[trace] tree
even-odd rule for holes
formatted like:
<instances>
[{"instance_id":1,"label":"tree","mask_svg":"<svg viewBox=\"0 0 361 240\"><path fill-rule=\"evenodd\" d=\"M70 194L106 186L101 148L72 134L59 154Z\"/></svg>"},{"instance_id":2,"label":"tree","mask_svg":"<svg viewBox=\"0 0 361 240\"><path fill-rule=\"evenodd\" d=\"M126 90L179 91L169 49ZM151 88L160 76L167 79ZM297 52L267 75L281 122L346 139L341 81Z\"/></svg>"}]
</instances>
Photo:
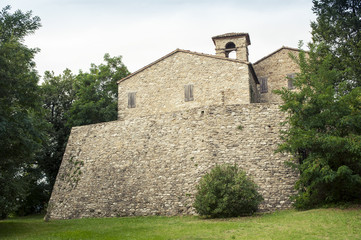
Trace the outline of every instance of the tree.
<instances>
[{"instance_id":1,"label":"tree","mask_svg":"<svg viewBox=\"0 0 361 240\"><path fill-rule=\"evenodd\" d=\"M41 150L42 144L47 140L43 130L45 126L41 115L37 73L34 69L35 64L32 59L39 49L31 49L23 44L24 38L40 27L40 17L33 17L31 12L24 13L18 10L10 14L10 6L7 6L0 11L0 152L0 218L6 217L8 213L16 210L28 193L29 181L27 181L28 169L36 169L36 156Z\"/></svg>"},{"instance_id":2,"label":"tree","mask_svg":"<svg viewBox=\"0 0 361 240\"><path fill-rule=\"evenodd\" d=\"M117 118L117 98L118 96L117 81L128 75L129 72L121 60L121 56L112 58L106 53L104 57L105 64L101 64L98 66L91 64L90 73L85 73L81 71L77 76L74 86L76 93L76 98L68 114L69 118L68 126L76 126L116 120Z\"/></svg>"},{"instance_id":3,"label":"tree","mask_svg":"<svg viewBox=\"0 0 361 240\"><path fill-rule=\"evenodd\" d=\"M311 24L312 28L313 40L309 45L310 50L307 54L301 51L297 60L302 71L297 75L294 83L296 90L283 89L275 92L280 94L285 103L280 108L290 114L287 120L290 129L282 133L283 144L280 145L279 150L291 153L296 157L292 165L300 170L300 177L296 185L299 192L295 199L295 205L299 208L309 208L330 203L361 201L361 79L360 64L361 60L360 1L348 0L323 0L319 1L315 0L313 10L317 16L317 20Z\"/></svg>"},{"instance_id":4,"label":"tree","mask_svg":"<svg viewBox=\"0 0 361 240\"><path fill-rule=\"evenodd\" d=\"M197 188L197 193L195 197L194 207L199 214L205 216L209 216L214 218L221 217L235 217L253 214L258 208L258 206L263 199L263 197L257 192L258 186L248 177L244 171L235 166L227 165L218 165L202 177Z\"/></svg>"},{"instance_id":5,"label":"tree","mask_svg":"<svg viewBox=\"0 0 361 240\"><path fill-rule=\"evenodd\" d=\"M70 132L70 128L67 124L67 115L75 99L75 92L73 88L73 84L76 76L72 74L70 70L66 68L62 75L55 76L53 72L45 72L44 81L41 86L41 94L43 103L43 107L46 111L45 114L46 121L52 126L48 129L49 143L44 150L44 154L39 161L39 166L45 174L49 185L48 188L50 193L55 181L62 159Z\"/></svg>"},{"instance_id":6,"label":"tree","mask_svg":"<svg viewBox=\"0 0 361 240\"><path fill-rule=\"evenodd\" d=\"M342 74L339 79L339 81L343 81L348 80L351 88L358 86L361 86L361 67L360 63L361 55L361 0L313 0L313 10L317 17L316 21L311 23L313 44L318 45L322 44L323 51L321 56L329 55L334 63L333 68L338 70Z\"/></svg>"},{"instance_id":7,"label":"tree","mask_svg":"<svg viewBox=\"0 0 361 240\"><path fill-rule=\"evenodd\" d=\"M47 181L43 188L50 193L53 187L60 166L70 132L72 126L82 125L107 121L116 120L117 116L117 85L116 81L130 73L121 61L121 57L110 58L109 54L105 54L104 59L107 64L102 64L98 66L91 64L90 74L80 71L78 75L72 74L70 70L66 69L61 75L55 76L53 72L45 72L44 82L41 86L41 93L43 104L46 114L46 121L52 126L48 130L49 144L44 147L44 153L38 161L40 169L44 172Z\"/></svg>"}]
</instances>

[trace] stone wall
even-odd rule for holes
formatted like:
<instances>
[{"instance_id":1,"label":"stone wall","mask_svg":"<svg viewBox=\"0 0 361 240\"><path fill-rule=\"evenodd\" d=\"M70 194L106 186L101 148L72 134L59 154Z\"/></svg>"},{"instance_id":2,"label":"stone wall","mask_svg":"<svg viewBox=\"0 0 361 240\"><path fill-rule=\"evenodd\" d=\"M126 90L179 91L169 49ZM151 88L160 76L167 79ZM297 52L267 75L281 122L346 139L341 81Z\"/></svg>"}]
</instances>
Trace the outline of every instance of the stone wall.
<instances>
[{"instance_id":1,"label":"stone wall","mask_svg":"<svg viewBox=\"0 0 361 240\"><path fill-rule=\"evenodd\" d=\"M298 175L283 163L288 160L288 156L274 152L277 146L280 123L285 117L276 104L244 104L242 105L215 105L155 115L137 117L123 121L117 121L73 128L66 149L50 201L47 218L56 219L91 217L106 217L144 215L167 215L194 214L193 203L196 184L202 176L217 164L227 163L239 165L250 175L260 187L260 191L264 198L260 210L267 211L289 208L291 204L289 198L294 192L293 186Z\"/></svg>"},{"instance_id":2,"label":"stone wall","mask_svg":"<svg viewBox=\"0 0 361 240\"><path fill-rule=\"evenodd\" d=\"M121 81L118 83L119 93L118 100L119 120L129 119L135 117L158 114L175 111L180 111L198 107L207 106L215 104L245 104L250 103L249 82L249 68L247 64L236 60L218 57L212 55L200 54L183 50L176 50L170 54ZM194 101L185 101L184 85L193 85ZM136 92L136 108L128 108L128 93Z\"/></svg>"},{"instance_id":3,"label":"stone wall","mask_svg":"<svg viewBox=\"0 0 361 240\"><path fill-rule=\"evenodd\" d=\"M280 103L281 99L279 95L274 94L272 91L274 90L284 88L282 87L288 88L288 82L287 75L290 74L299 72L299 67L295 61L290 58L290 53L297 57L299 52L298 50L292 48L284 47L265 57L253 64L254 69L259 80L261 83L261 78L266 77L268 84L268 91L265 93L261 93L261 102L276 103Z\"/></svg>"}]
</instances>

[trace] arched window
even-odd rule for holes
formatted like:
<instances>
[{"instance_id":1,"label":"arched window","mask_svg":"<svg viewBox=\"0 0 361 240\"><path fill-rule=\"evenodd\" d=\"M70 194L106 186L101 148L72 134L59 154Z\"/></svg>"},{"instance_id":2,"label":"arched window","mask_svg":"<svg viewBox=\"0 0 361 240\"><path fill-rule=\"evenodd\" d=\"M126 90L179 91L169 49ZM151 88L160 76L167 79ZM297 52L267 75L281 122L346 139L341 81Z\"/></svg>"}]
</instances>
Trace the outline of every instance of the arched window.
<instances>
[{"instance_id":1,"label":"arched window","mask_svg":"<svg viewBox=\"0 0 361 240\"><path fill-rule=\"evenodd\" d=\"M225 47L225 56L228 58L234 58L235 60L236 56L236 47L234 43L232 42L228 42Z\"/></svg>"}]
</instances>

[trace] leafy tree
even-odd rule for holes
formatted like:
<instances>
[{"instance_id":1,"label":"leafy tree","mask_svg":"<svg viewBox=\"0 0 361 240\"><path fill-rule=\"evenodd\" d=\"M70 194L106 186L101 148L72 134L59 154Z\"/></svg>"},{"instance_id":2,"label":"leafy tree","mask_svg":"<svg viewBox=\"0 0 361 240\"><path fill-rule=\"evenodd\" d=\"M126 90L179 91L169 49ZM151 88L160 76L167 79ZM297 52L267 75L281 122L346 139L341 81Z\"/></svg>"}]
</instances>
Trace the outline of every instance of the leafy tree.
<instances>
[{"instance_id":1,"label":"leafy tree","mask_svg":"<svg viewBox=\"0 0 361 240\"><path fill-rule=\"evenodd\" d=\"M39 212L43 210L49 199L63 155L68 137L70 133L70 128L66 126L66 119L65 115L70 108L75 96L73 89L73 81L75 77L68 68L60 76L55 76L53 72L45 72L44 81L41 86L39 93L42 99L42 106L44 110L44 115L42 121L46 121L48 125L43 131L46 133L48 140L42 144L42 150L36 153L34 168L26 168L26 175L21 179L29 184L26 185L26 197L19 201L19 206L15 213L18 215L25 215Z\"/></svg>"},{"instance_id":2,"label":"leafy tree","mask_svg":"<svg viewBox=\"0 0 361 240\"><path fill-rule=\"evenodd\" d=\"M45 176L41 168L37 164L33 164L24 168L24 173L25 173L22 177L22 182L25 182L24 187L26 193L23 198L19 198L18 202L18 206L16 210L12 212L19 216L23 216L36 213L41 213L45 208L45 206L49 199L50 193L49 189L49 185L45 178ZM37 155L42 157L42 151ZM41 157L35 157L36 162Z\"/></svg>"},{"instance_id":3,"label":"leafy tree","mask_svg":"<svg viewBox=\"0 0 361 240\"><path fill-rule=\"evenodd\" d=\"M28 169L36 169L36 163L35 157L41 150L42 145L46 140L40 107L40 101L38 87L38 77L34 68L35 64L33 59L38 50L29 48L23 44L24 37L32 33L40 27L40 17L33 17L31 12L24 13L18 10L10 14L10 6L7 6L0 11L0 218L4 218L9 213L15 210L28 193L29 183L26 178L29 173Z\"/></svg>"},{"instance_id":4,"label":"leafy tree","mask_svg":"<svg viewBox=\"0 0 361 240\"><path fill-rule=\"evenodd\" d=\"M126 76L129 72L121 61L121 57L116 57L112 58L107 54L104 55L106 65L102 64L98 66L92 64L89 74L80 71L78 75L72 74L70 70L66 69L62 74L57 76L52 72L45 72L44 82L41 86L41 92L43 103L43 107L46 111L46 121L52 126L48 130L49 140L49 144L44 147L44 153L39 160L39 166L45 174L47 181L43 188L50 193L53 187L60 166L70 132L72 126L89 124L106 121L116 120L117 114L117 85L116 81Z\"/></svg>"},{"instance_id":5,"label":"leafy tree","mask_svg":"<svg viewBox=\"0 0 361 240\"><path fill-rule=\"evenodd\" d=\"M55 76L53 72L45 72L44 81L41 86L41 94L43 103L43 107L46 111L46 121L52 126L48 130L48 134L51 140L44 150L44 154L39 161L40 168L42 169L46 176L49 185L48 187L50 192L55 182L56 177L62 160L62 158L70 132L70 128L67 124L67 114L71 107L75 99L75 92L73 88L73 84L76 76L72 74L70 70L66 69L62 75Z\"/></svg>"},{"instance_id":6,"label":"leafy tree","mask_svg":"<svg viewBox=\"0 0 361 240\"><path fill-rule=\"evenodd\" d=\"M68 137L72 126L115 120L117 116L117 81L130 73L121 61L121 57L111 57L106 53L103 59L107 62L98 66L92 64L89 74L81 72L75 76L69 70L65 70L62 75L56 76L51 72L45 72L44 82L39 89L38 82L38 77L33 59L39 49L31 49L23 44L24 37L33 32L40 27L40 17L33 17L31 12L24 13L19 10L11 15L9 5L0 11L0 152L0 218L6 217L8 213L28 214L41 210L48 199L57 174Z\"/></svg>"},{"instance_id":7,"label":"leafy tree","mask_svg":"<svg viewBox=\"0 0 361 240\"><path fill-rule=\"evenodd\" d=\"M98 66L92 64L89 73L80 72L77 76L74 86L76 93L76 99L73 104L68 115L69 119L68 126L74 126L83 125L109 121L116 120L117 118L117 98L118 94L117 85L117 81L128 75L129 72L121 60L121 56L111 58L107 53L104 57L105 64L101 64Z\"/></svg>"},{"instance_id":8,"label":"leafy tree","mask_svg":"<svg viewBox=\"0 0 361 240\"><path fill-rule=\"evenodd\" d=\"M361 67L360 63L361 55L361 0L313 0L313 10L317 17L316 21L311 23L313 44L318 45L323 44L322 49L319 53L322 57L327 55L332 58L333 68L338 70L341 75L338 81L343 81L348 80L351 88L357 86L361 86Z\"/></svg>"},{"instance_id":9,"label":"leafy tree","mask_svg":"<svg viewBox=\"0 0 361 240\"><path fill-rule=\"evenodd\" d=\"M263 199L261 195L257 191L258 187L253 181L249 179L244 171L235 166L225 165L218 165L212 169L210 173L205 174L200 181L197 187L197 193L195 197L194 207L200 215L216 218L221 217L235 217L245 215L249 215L255 212L258 208L258 206Z\"/></svg>"},{"instance_id":10,"label":"leafy tree","mask_svg":"<svg viewBox=\"0 0 361 240\"><path fill-rule=\"evenodd\" d=\"M330 203L361 201L361 79L360 64L361 60L360 1L344 0L323 0L314 2L313 10L317 15L317 21L312 23L313 42L309 44L310 51L306 54L301 51L298 60L301 71L297 76L294 84L297 90L293 91L285 89L278 91L284 101L281 109L290 114L287 120L290 128L282 133L283 142L278 149L293 154L296 158L292 165L300 170L300 177L296 185L299 192L295 199L295 205L299 208L309 208Z\"/></svg>"},{"instance_id":11,"label":"leafy tree","mask_svg":"<svg viewBox=\"0 0 361 240\"><path fill-rule=\"evenodd\" d=\"M47 181L43 186L46 191L50 193L55 182L56 178L62 159L70 132L72 126L82 125L106 121L116 120L117 114L117 85L116 81L126 76L129 72L121 61L121 57L116 57L112 58L106 53L104 57L107 64L102 64L98 66L92 64L89 74L80 71L78 75L72 74L70 70L66 69L62 74L57 76L52 72L45 72L44 82L41 86L41 92L43 103L43 107L46 111L46 121L52 126L48 130L49 139L49 144L44 147L44 153L38 161L40 167L44 173Z\"/></svg>"}]
</instances>

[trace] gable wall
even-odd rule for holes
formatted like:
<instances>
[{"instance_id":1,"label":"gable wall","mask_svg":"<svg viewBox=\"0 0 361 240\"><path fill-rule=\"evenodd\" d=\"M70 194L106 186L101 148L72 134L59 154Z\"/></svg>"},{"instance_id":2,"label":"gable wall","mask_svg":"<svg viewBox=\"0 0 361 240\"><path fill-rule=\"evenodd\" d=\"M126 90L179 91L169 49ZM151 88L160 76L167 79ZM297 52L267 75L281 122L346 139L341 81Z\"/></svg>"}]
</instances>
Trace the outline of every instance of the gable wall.
<instances>
[{"instance_id":1,"label":"gable wall","mask_svg":"<svg viewBox=\"0 0 361 240\"><path fill-rule=\"evenodd\" d=\"M299 66L291 59L289 55L290 53L298 57L298 51L285 48L281 50L276 53L253 65L255 71L260 82L262 77L268 77L268 93L260 93L260 102L276 103L280 103L282 101L280 97L272 92L273 90L280 89L283 87L288 87L287 74L298 73L299 71Z\"/></svg>"},{"instance_id":2,"label":"gable wall","mask_svg":"<svg viewBox=\"0 0 361 240\"><path fill-rule=\"evenodd\" d=\"M118 120L129 119L133 117L150 115L183 110L216 104L245 104L250 103L249 86L249 72L248 65L243 63L182 52L178 52L170 56L138 73L128 79L119 83L118 88L119 92L118 101ZM194 88L194 101L185 102L184 87L186 84L193 84ZM136 92L136 108L128 108L128 92Z\"/></svg>"},{"instance_id":3,"label":"gable wall","mask_svg":"<svg viewBox=\"0 0 361 240\"><path fill-rule=\"evenodd\" d=\"M124 121L116 121L73 128L66 149L49 204L47 218L58 219L89 217L107 217L141 215L165 215L194 214L193 204L196 185L201 177L215 165L224 163L237 164L249 174L260 187L260 191L265 201L260 205L261 210L266 211L289 208L291 204L289 197L295 192L293 187L298 175L284 164L290 156L274 152L279 142L278 134L281 129L280 123L285 117L276 104L261 104L257 103L240 105L215 105L168 113L134 118ZM237 127L242 126L242 131Z\"/></svg>"}]
</instances>

